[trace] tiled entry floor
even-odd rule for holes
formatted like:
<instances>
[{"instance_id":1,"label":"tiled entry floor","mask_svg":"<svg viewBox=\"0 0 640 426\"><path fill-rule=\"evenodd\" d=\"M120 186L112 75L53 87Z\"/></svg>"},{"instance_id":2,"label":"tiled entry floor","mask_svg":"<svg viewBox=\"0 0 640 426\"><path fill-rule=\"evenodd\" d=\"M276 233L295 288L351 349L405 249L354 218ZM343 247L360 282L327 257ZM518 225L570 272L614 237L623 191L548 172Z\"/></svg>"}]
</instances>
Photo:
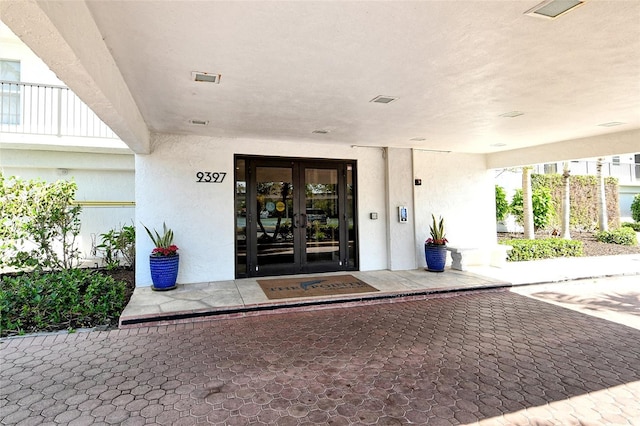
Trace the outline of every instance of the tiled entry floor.
<instances>
[{"instance_id":1,"label":"tiled entry floor","mask_svg":"<svg viewBox=\"0 0 640 426\"><path fill-rule=\"evenodd\" d=\"M361 304L427 298L439 294L475 289L504 288L513 285L560 282L590 278L617 276L640 276L640 254L630 255L549 259L524 262L508 262L503 268L487 267L470 267L468 273L447 268L443 273L428 272L422 269L403 271L389 271L347 272L380 290L375 293L316 298L269 300L260 288L255 279L244 279L206 283L179 285L177 289L166 292L154 292L148 287L137 288L120 319L120 327L131 327L154 324L164 324L204 320L216 317L248 316L260 313L305 310L341 305L346 306ZM345 274L340 272L330 275Z\"/></svg>"},{"instance_id":2,"label":"tiled entry floor","mask_svg":"<svg viewBox=\"0 0 640 426\"><path fill-rule=\"evenodd\" d=\"M347 272L379 290L378 292L361 294L273 300L268 299L256 281L269 278L243 279L206 283L178 285L177 289L164 292L153 291L150 287L137 287L131 299L120 319L120 327L125 327L209 319L214 316L245 316L254 313L287 309L306 310L340 304L379 303L392 300L424 298L439 293L461 290L496 288L507 286L508 282L471 273L448 269L442 273L435 273L422 270L400 271ZM307 276L314 277L322 275L340 275L346 272L329 274L315 274Z\"/></svg>"}]
</instances>

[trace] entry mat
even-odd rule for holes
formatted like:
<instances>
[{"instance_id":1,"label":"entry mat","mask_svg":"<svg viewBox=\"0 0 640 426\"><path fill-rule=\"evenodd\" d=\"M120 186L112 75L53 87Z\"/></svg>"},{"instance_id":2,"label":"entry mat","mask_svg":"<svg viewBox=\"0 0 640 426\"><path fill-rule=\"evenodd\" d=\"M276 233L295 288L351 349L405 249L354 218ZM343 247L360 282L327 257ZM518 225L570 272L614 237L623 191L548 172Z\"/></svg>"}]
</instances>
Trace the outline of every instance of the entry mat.
<instances>
[{"instance_id":1,"label":"entry mat","mask_svg":"<svg viewBox=\"0 0 640 426\"><path fill-rule=\"evenodd\" d=\"M377 292L378 290L362 281L351 275L338 275L333 276L294 278L261 280L257 281L266 295L270 299L278 299L302 297L327 296L356 293Z\"/></svg>"}]
</instances>

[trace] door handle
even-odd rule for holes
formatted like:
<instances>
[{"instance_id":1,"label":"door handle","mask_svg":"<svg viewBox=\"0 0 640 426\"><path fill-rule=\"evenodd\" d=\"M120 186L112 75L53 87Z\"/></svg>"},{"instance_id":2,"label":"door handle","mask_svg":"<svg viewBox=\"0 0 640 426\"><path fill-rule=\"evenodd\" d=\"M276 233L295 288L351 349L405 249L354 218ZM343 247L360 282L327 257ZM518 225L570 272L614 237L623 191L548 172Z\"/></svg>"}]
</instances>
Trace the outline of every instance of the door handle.
<instances>
[{"instance_id":1,"label":"door handle","mask_svg":"<svg viewBox=\"0 0 640 426\"><path fill-rule=\"evenodd\" d=\"M293 228L296 229L299 227L298 218L298 214L294 214L293 217Z\"/></svg>"},{"instance_id":2,"label":"door handle","mask_svg":"<svg viewBox=\"0 0 640 426\"><path fill-rule=\"evenodd\" d=\"M307 215L305 214L301 214L301 215L303 219L303 223L302 228L306 228L308 224Z\"/></svg>"}]
</instances>

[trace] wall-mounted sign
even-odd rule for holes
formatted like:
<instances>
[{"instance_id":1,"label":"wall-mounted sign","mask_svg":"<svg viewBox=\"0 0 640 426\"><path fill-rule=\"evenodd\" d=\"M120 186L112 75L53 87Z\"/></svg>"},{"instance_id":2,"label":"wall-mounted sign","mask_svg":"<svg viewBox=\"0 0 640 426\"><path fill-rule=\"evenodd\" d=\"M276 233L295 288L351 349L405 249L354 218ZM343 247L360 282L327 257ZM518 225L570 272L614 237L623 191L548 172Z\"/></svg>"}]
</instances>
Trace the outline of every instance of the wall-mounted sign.
<instances>
[{"instance_id":1,"label":"wall-mounted sign","mask_svg":"<svg viewBox=\"0 0 640 426\"><path fill-rule=\"evenodd\" d=\"M280 201L279 200L276 204L276 210L279 212L283 212L285 210L285 206L284 202Z\"/></svg>"},{"instance_id":2,"label":"wall-mounted sign","mask_svg":"<svg viewBox=\"0 0 640 426\"><path fill-rule=\"evenodd\" d=\"M196 172L196 178L197 178L196 182L201 183L222 183L224 180L227 174L226 172L207 172L200 171Z\"/></svg>"}]
</instances>

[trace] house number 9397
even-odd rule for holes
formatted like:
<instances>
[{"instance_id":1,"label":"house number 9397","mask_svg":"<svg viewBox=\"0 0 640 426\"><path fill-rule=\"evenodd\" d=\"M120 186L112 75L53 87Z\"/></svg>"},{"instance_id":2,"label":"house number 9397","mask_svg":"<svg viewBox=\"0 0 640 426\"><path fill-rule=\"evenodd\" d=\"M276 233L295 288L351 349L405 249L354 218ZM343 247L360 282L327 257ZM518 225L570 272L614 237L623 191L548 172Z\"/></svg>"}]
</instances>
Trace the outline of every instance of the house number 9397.
<instances>
[{"instance_id":1,"label":"house number 9397","mask_svg":"<svg viewBox=\"0 0 640 426\"><path fill-rule=\"evenodd\" d=\"M227 172L206 172L198 171L196 173L197 183L222 183L226 176Z\"/></svg>"}]
</instances>

